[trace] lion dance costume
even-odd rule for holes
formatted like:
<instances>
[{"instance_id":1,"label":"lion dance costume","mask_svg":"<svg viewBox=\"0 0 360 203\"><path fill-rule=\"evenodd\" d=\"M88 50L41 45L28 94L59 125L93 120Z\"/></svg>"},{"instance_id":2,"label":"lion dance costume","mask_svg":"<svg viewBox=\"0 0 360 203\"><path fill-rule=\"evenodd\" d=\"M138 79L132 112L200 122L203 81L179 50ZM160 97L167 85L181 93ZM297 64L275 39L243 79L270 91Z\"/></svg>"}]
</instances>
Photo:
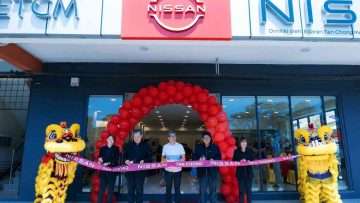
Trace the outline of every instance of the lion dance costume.
<instances>
[{"instance_id":1,"label":"lion dance costume","mask_svg":"<svg viewBox=\"0 0 360 203\"><path fill-rule=\"evenodd\" d=\"M79 137L80 125L78 124L73 124L69 129L64 121L60 125L54 124L47 126L46 131L46 135L44 148L47 152L47 154L43 156L41 163L38 170L38 175L36 179L35 189L36 195L34 203L64 203L66 198L67 187L73 182L75 175L77 164L63 157L67 154L77 154L85 149L85 142Z\"/></svg>"},{"instance_id":2,"label":"lion dance costume","mask_svg":"<svg viewBox=\"0 0 360 203\"><path fill-rule=\"evenodd\" d=\"M295 135L297 142L297 151L300 156L298 163L298 176L299 190L301 198L305 203L342 203L338 190L338 161L336 157L337 147L332 136L333 130L327 126L323 126L316 131L312 125L309 125L309 131L301 129L296 130Z\"/></svg>"}]
</instances>

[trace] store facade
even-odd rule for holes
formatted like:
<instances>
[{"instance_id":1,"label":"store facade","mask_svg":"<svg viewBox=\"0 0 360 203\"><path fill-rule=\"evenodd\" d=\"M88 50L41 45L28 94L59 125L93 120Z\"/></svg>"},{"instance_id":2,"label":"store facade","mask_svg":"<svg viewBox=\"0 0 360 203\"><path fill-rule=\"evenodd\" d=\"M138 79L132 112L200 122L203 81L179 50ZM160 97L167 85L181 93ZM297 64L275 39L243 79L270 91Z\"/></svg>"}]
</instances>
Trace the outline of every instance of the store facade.
<instances>
[{"instance_id":1,"label":"store facade","mask_svg":"<svg viewBox=\"0 0 360 203\"><path fill-rule=\"evenodd\" d=\"M284 0L214 1L201 0L135 1L95 0L90 3L84 0L58 0L51 3L44 1L11 1L2 6L0 25L1 42L5 47L13 43L42 61L42 68L35 71L24 69L26 73L4 72L1 79L13 80L21 78L27 81L29 92L23 141L22 165L18 168L18 182L14 194L0 196L0 201L32 201L34 196L34 183L38 165L43 154L44 130L48 124L65 120L70 123L77 122L82 126L81 134L87 142L87 148L83 155L90 159L96 141L110 116L116 114L123 103L142 88L170 80L184 81L207 88L218 99L227 115L232 133L236 137L247 136L259 159L295 152L294 130L307 127L310 122L317 127L326 123L335 130L339 151L337 155L340 165L339 188L342 197L348 199L360 198L360 178L356 175L360 168L357 144L360 140L358 126L360 111L360 96L358 87L360 83L359 61L356 53L360 29L360 24L357 18L360 12L360 1L329 1ZM295 161L287 165L273 164L254 168L254 198L266 200L283 199L298 199ZM89 201L91 170L79 167L75 181L69 191L69 201ZM149 131L149 141L171 129L163 125L172 121L165 118L160 130ZM162 200L162 187L157 190L145 190L147 200ZM179 129L172 129L182 133L195 134L204 129L199 124L199 129L183 130L186 126L184 121ZM184 196L189 202L198 196L196 188L184 191ZM119 177L117 195L120 200L126 198L126 191L122 190ZM14 90L10 87L4 90L3 98L9 98ZM191 111L191 107L186 107L185 112Z\"/></svg>"}]
</instances>

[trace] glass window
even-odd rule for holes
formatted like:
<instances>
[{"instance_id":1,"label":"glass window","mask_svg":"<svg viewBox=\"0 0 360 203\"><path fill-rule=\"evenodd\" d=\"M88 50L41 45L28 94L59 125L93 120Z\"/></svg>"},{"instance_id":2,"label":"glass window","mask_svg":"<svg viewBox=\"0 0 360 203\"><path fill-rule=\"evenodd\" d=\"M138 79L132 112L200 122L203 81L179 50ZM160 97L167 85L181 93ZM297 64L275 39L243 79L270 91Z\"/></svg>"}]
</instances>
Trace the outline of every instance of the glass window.
<instances>
[{"instance_id":1,"label":"glass window","mask_svg":"<svg viewBox=\"0 0 360 203\"><path fill-rule=\"evenodd\" d=\"M321 126L322 120L322 104L321 97L319 96L293 96L292 98L291 96L292 112L293 120L298 120L299 122L299 128L308 129L308 125L313 123L315 128L319 128Z\"/></svg>"},{"instance_id":2,"label":"glass window","mask_svg":"<svg viewBox=\"0 0 360 203\"><path fill-rule=\"evenodd\" d=\"M339 121L336 104L336 97L334 96L325 96L324 99L325 116L326 124L330 126L334 131L334 135L336 142L338 146L338 150L337 157L339 161L339 188L340 190L344 190L348 189L347 178L346 167L344 151L343 141L342 137L343 135L338 125Z\"/></svg>"},{"instance_id":3,"label":"glass window","mask_svg":"<svg viewBox=\"0 0 360 203\"><path fill-rule=\"evenodd\" d=\"M26 121L28 110L29 96L31 79L23 78L0 78L0 152L0 197L13 197L17 196L18 192L23 154L24 144L24 139L26 131Z\"/></svg>"},{"instance_id":4,"label":"glass window","mask_svg":"<svg viewBox=\"0 0 360 203\"><path fill-rule=\"evenodd\" d=\"M288 155L293 153L292 148L293 150L291 131L290 115L289 110L289 98L285 96L267 97L269 96L260 96L258 99L258 112L261 144L260 153L260 158L268 158ZM270 164L261 166L261 172L263 185L262 188L263 191L292 191L296 190L295 171L295 162L293 161L280 162L282 163Z\"/></svg>"},{"instance_id":5,"label":"glass window","mask_svg":"<svg viewBox=\"0 0 360 203\"><path fill-rule=\"evenodd\" d=\"M255 96L222 96L222 102L223 108L227 115L233 135L236 136L237 139L243 136L247 138L249 147L251 147L256 154L258 151L257 127L256 116L256 111ZM254 181L252 190L256 191L260 190L260 182L259 167L254 167Z\"/></svg>"},{"instance_id":6,"label":"glass window","mask_svg":"<svg viewBox=\"0 0 360 203\"><path fill-rule=\"evenodd\" d=\"M120 95L111 95L101 96L95 95L89 97L88 107L87 140L87 146L85 151L84 156L89 159L93 159L92 155L95 151L95 144L100 135L100 133L104 130L107 125L108 121L111 117L111 116L116 114L118 110L121 106L123 102L123 97ZM91 178L93 171L88 169L84 168L83 185L82 192L90 192L91 184ZM120 182L117 180L116 185Z\"/></svg>"}]
</instances>

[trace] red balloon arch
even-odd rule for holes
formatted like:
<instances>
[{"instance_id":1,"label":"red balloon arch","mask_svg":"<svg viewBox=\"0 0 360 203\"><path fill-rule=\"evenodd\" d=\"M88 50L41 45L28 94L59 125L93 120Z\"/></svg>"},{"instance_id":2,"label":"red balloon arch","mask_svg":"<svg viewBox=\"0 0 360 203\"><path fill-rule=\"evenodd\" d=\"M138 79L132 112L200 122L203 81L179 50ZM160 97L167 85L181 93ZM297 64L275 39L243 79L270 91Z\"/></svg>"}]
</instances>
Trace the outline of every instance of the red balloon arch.
<instances>
[{"instance_id":1,"label":"red balloon arch","mask_svg":"<svg viewBox=\"0 0 360 203\"><path fill-rule=\"evenodd\" d=\"M154 109L160 106L170 104L177 104L190 105L193 109L199 113L200 118L209 132L210 132L214 141L219 147L223 160L231 160L236 146L236 142L230 130L226 114L221 106L218 102L215 96L210 95L208 90L196 85L179 81L171 81L162 82L157 86L151 86L144 88L134 95L132 99L124 102L117 115L112 116L105 131L104 129L96 143L96 147L94 157L97 160L100 148L106 144L106 139L110 134L115 136L116 146L122 147L126 139L137 123ZM232 167L222 167L219 169L222 179L221 192L227 203L235 203L238 199L238 186L235 171L236 169ZM91 202L96 203L99 189L99 177L97 173L92 177L92 181Z\"/></svg>"}]
</instances>

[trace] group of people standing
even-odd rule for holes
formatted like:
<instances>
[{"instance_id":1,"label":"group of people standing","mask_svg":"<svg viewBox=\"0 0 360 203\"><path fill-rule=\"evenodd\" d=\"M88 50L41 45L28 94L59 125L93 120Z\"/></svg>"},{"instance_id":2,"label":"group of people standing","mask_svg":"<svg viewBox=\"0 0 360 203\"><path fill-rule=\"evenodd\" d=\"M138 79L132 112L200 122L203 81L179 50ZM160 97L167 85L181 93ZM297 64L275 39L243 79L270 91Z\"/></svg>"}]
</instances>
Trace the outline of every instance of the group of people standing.
<instances>
[{"instance_id":1,"label":"group of people standing","mask_svg":"<svg viewBox=\"0 0 360 203\"><path fill-rule=\"evenodd\" d=\"M143 135L141 131L136 130L131 139L125 146L121 156L119 148L114 145L114 137L110 135L107 139L107 145L101 148L98 162L106 166L115 166L119 164L127 164L125 165L148 163L152 162L152 154L150 146L143 140ZM207 168L197 168L197 175L199 182L199 192L200 194L199 203L206 203L207 199L212 203L217 202L217 197L218 169L213 167ZM143 201L145 174L144 170L135 172L127 172L125 176L127 180L128 198L128 203L142 203ZM212 142L211 134L206 131L202 133L202 140L201 144L196 145L192 158L194 160L221 160L221 155L218 146ZM164 176L166 188L166 203L173 203L172 188L174 187L175 194L174 197L175 203L180 203L180 192L182 167L168 167L164 169ZM168 143L163 146L161 161L168 162L185 161L185 151L183 145L176 141L176 133L171 130L168 134ZM252 168L250 167L238 167L236 172L239 185L240 203L245 202L245 195L247 198L247 202L251 203L252 172ZM112 202L112 198L116 176L115 173L100 171L100 189L98 197L98 203L102 202L104 193L107 188L108 194L107 203ZM242 137L239 142L239 148L234 152L233 161L247 161L254 159L252 151L248 148L246 139ZM122 157L122 161L118 160Z\"/></svg>"}]
</instances>

